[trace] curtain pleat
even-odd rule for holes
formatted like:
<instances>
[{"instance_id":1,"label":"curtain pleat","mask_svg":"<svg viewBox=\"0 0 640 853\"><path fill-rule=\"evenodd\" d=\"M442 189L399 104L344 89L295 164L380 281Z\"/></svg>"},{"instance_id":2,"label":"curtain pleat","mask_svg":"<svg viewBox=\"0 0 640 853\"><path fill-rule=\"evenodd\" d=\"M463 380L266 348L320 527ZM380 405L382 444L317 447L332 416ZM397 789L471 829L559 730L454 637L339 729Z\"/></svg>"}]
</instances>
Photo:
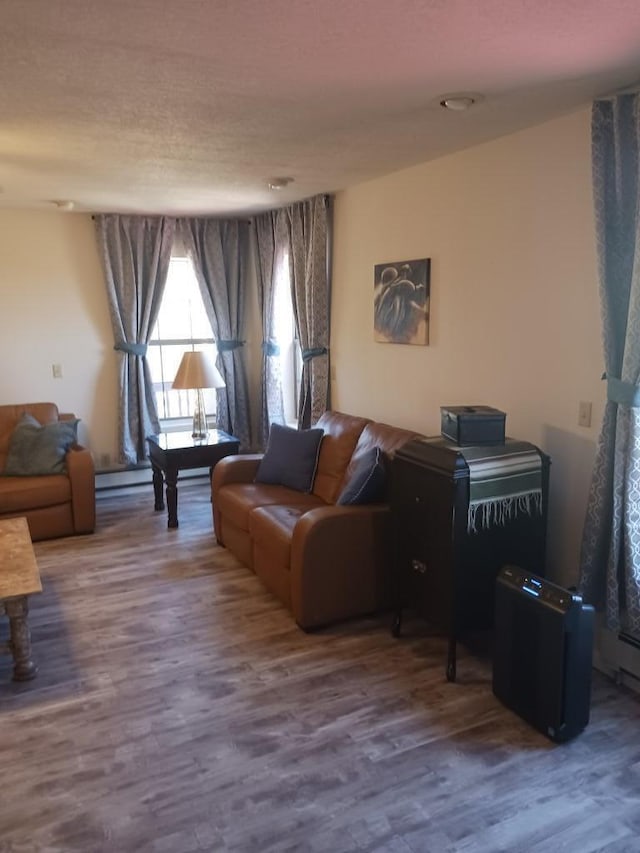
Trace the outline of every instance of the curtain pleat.
<instances>
[{"instance_id":1,"label":"curtain pleat","mask_svg":"<svg viewBox=\"0 0 640 853\"><path fill-rule=\"evenodd\" d=\"M122 215L95 215L96 232L105 274L108 301L116 351L119 357L118 379L119 383L118 439L120 463L136 465L147 457L146 436L160 432L156 403L146 356L147 345L158 314L169 268L175 225L175 220L165 217L120 216Z\"/></svg>"},{"instance_id":2,"label":"curtain pleat","mask_svg":"<svg viewBox=\"0 0 640 853\"><path fill-rule=\"evenodd\" d=\"M245 321L246 270L249 234L249 223L233 220L227 221L202 218L179 218L177 222L177 231L192 262L215 338L218 352L217 363L227 386L218 390L218 410L217 419L221 428L237 437L243 450L251 448L251 432L248 387L244 345Z\"/></svg>"},{"instance_id":3,"label":"curtain pleat","mask_svg":"<svg viewBox=\"0 0 640 853\"><path fill-rule=\"evenodd\" d=\"M275 210L254 217L254 231L256 236L258 299L261 312L263 341L262 350L261 393L258 423L258 447L262 449L266 447L271 423L284 424L285 420L279 341L276 336L276 308L274 304L276 277L284 251L288 250L289 242L288 221L284 210Z\"/></svg>"},{"instance_id":4,"label":"curtain pleat","mask_svg":"<svg viewBox=\"0 0 640 853\"><path fill-rule=\"evenodd\" d=\"M329 256L330 204L326 196L320 195L308 200L285 208L289 221L291 245L292 297L295 322L301 348L303 364L298 412L298 424L300 428L307 428L316 422L327 409L330 401L329 370L330 302Z\"/></svg>"},{"instance_id":5,"label":"curtain pleat","mask_svg":"<svg viewBox=\"0 0 640 853\"><path fill-rule=\"evenodd\" d=\"M640 99L636 94L594 102L592 113L592 145L594 201L596 222L604 350L608 397L596 455L581 549L580 588L585 600L606 611L606 626L613 630L623 629L640 638L640 409L637 404L640 378L640 229L639 207Z\"/></svg>"}]
</instances>

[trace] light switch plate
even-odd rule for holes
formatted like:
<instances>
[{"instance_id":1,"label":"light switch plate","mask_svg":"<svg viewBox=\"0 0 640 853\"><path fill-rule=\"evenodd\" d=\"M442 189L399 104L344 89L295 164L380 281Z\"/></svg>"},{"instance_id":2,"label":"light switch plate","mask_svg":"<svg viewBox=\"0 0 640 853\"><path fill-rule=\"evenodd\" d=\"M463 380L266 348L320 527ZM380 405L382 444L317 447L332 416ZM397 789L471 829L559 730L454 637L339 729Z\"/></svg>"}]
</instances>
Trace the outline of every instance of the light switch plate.
<instances>
[{"instance_id":1,"label":"light switch plate","mask_svg":"<svg viewBox=\"0 0 640 853\"><path fill-rule=\"evenodd\" d=\"M581 401L579 404L578 425L584 427L591 427L592 411L592 402Z\"/></svg>"}]
</instances>

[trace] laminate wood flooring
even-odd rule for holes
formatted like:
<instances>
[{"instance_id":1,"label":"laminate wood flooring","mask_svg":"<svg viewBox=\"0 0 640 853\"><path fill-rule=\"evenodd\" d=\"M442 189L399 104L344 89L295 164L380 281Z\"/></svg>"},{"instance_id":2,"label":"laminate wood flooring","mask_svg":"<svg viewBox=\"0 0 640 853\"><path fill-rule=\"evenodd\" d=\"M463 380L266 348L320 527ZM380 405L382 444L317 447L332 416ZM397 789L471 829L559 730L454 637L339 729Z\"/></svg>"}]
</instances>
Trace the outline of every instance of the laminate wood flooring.
<instances>
[{"instance_id":1,"label":"laminate wood flooring","mask_svg":"<svg viewBox=\"0 0 640 853\"><path fill-rule=\"evenodd\" d=\"M391 638L388 617L364 619L305 635L254 575L215 543L206 482L180 487L180 529L167 530L165 513L154 513L151 486L98 497L96 534L35 544L44 592L32 600L31 623L34 656L40 670L36 681L12 683L10 657L0 657L0 849L1 853L136 851L240 851L251 853L388 851L392 853L640 852L640 703L638 697L595 673L591 723L577 739L561 747L553 744L500 704L492 694L490 662L461 648L457 684L444 680L445 642L416 620L406 620L406 637Z\"/></svg>"}]
</instances>

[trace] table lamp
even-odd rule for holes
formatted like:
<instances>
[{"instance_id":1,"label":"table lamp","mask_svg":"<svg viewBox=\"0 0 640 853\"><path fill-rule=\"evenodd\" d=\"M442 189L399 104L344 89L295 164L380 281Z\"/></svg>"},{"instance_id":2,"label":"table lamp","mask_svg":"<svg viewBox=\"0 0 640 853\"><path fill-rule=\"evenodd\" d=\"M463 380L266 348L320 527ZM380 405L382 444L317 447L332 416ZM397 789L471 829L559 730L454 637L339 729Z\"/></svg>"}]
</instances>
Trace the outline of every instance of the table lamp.
<instances>
[{"instance_id":1,"label":"table lamp","mask_svg":"<svg viewBox=\"0 0 640 853\"><path fill-rule=\"evenodd\" d=\"M195 410L193 417L193 425L192 438L203 439L207 437L208 433L207 421L202 388L220 388L225 387L225 383L221 375L213 363L202 351L189 351L184 353L174 380L172 384L172 389L195 389L197 393Z\"/></svg>"}]
</instances>

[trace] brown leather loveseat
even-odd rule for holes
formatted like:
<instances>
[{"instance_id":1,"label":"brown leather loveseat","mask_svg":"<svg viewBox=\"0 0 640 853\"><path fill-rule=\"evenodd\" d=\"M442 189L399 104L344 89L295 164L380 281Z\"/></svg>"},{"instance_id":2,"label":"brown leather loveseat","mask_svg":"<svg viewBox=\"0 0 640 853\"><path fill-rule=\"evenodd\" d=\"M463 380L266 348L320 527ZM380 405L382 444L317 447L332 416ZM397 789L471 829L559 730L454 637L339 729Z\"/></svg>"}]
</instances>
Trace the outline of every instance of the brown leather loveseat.
<instances>
[{"instance_id":1,"label":"brown leather loveseat","mask_svg":"<svg viewBox=\"0 0 640 853\"><path fill-rule=\"evenodd\" d=\"M345 506L334 503L353 475L359 459L372 448L379 447L387 460L402 445L415 436L413 432L331 410L322 416L315 426L324 430L312 492L304 493L282 486L254 482L262 455L244 455L225 458L216 465L212 478L213 517L217 541L226 547L257 574L265 585L289 608L300 627L309 629L344 619L379 611L391 605L390 580L392 536L389 506L387 502Z\"/></svg>"},{"instance_id":2,"label":"brown leather loveseat","mask_svg":"<svg viewBox=\"0 0 640 853\"><path fill-rule=\"evenodd\" d=\"M76 443L66 452L61 473L24 476L12 476L5 473L11 439L15 429L25 414L29 415L43 426L63 421L75 421L75 415L59 413L54 403L34 403L28 404L0 406L0 519L19 516L26 516L32 540L46 539L93 532L95 525L95 482L93 461L90 452Z\"/></svg>"}]
</instances>

